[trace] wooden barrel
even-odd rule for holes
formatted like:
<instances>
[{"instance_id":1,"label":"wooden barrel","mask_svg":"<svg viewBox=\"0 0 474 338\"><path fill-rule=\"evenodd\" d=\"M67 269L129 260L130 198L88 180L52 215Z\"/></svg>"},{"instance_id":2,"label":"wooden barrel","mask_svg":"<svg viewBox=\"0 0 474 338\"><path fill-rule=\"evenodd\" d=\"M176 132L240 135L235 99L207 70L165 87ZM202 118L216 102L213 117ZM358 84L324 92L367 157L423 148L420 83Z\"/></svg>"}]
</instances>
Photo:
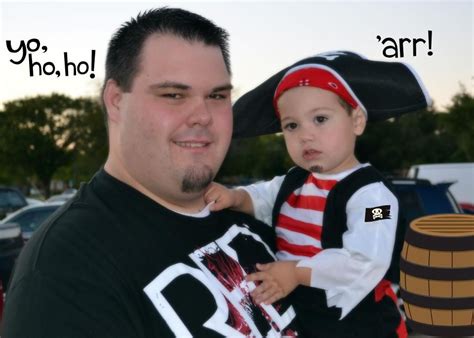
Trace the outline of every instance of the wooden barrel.
<instances>
[{"instance_id":1,"label":"wooden barrel","mask_svg":"<svg viewBox=\"0 0 474 338\"><path fill-rule=\"evenodd\" d=\"M400 261L400 289L407 318L407 323L414 331L431 335L474 335L474 215L460 214L440 214L422 217L412 221L406 233Z\"/></svg>"}]
</instances>

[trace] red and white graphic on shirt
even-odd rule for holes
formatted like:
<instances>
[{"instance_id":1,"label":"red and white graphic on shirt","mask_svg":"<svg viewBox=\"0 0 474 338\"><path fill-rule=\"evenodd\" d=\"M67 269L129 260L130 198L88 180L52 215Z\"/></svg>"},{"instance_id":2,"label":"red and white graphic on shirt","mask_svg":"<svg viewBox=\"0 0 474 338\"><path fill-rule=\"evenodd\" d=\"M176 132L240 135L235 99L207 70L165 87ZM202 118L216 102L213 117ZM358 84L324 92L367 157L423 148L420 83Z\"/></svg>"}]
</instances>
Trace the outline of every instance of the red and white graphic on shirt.
<instances>
[{"instance_id":1,"label":"red and white graphic on shirt","mask_svg":"<svg viewBox=\"0 0 474 338\"><path fill-rule=\"evenodd\" d=\"M246 228L234 225L221 238L198 249L189 255L198 268L181 263L176 264L166 269L147 286L143 289L176 336L192 336L191 332L177 311L164 295L163 290L173 284L177 278L183 275L192 276L208 289L217 305L217 309L209 319L201 324L205 327L213 330L225 336L242 337L253 336L257 337L264 336L293 336L297 334L287 327L295 317L295 312L291 306L285 309L279 306L254 304L249 292L255 288L255 283L245 281L245 276L252 271L246 271L239 260L237 252L230 246L231 242L239 236L244 236L264 247L268 254L273 257L273 255L268 247L260 238Z\"/></svg>"}]
</instances>

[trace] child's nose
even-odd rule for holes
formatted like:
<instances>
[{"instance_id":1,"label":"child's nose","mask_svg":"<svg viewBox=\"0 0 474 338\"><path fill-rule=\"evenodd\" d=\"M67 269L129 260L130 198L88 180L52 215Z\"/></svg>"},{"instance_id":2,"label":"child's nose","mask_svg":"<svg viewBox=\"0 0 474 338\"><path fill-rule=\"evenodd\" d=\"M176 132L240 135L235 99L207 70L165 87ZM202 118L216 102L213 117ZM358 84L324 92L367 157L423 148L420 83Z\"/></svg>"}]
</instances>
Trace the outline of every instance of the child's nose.
<instances>
[{"instance_id":1,"label":"child's nose","mask_svg":"<svg viewBox=\"0 0 474 338\"><path fill-rule=\"evenodd\" d=\"M302 142L314 141L315 137L315 134L313 130L311 130L311 128L304 127L300 129L301 133L300 136Z\"/></svg>"}]
</instances>

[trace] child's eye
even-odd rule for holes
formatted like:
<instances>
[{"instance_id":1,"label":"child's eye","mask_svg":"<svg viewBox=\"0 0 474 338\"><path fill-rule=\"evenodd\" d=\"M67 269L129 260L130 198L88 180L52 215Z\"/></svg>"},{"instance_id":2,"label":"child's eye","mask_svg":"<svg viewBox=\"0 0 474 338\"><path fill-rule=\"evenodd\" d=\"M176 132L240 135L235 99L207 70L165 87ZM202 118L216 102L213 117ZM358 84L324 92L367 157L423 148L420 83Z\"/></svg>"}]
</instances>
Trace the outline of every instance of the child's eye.
<instances>
[{"instance_id":1,"label":"child's eye","mask_svg":"<svg viewBox=\"0 0 474 338\"><path fill-rule=\"evenodd\" d=\"M284 130L291 131L297 128L298 124L294 122L290 122L290 123L285 124L283 127Z\"/></svg>"},{"instance_id":2,"label":"child's eye","mask_svg":"<svg viewBox=\"0 0 474 338\"><path fill-rule=\"evenodd\" d=\"M314 117L313 121L318 124L321 124L327 121L329 119L325 116L321 116L319 115Z\"/></svg>"}]
</instances>

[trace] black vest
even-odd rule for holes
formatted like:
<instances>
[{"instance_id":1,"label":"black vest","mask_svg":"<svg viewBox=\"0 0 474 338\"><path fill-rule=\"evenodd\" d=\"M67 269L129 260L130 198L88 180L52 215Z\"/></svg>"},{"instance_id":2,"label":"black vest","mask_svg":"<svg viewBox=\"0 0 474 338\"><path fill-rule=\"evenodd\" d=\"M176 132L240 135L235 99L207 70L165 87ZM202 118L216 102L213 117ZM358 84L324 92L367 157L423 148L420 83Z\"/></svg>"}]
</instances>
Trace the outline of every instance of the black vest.
<instances>
[{"instance_id":1,"label":"black vest","mask_svg":"<svg viewBox=\"0 0 474 338\"><path fill-rule=\"evenodd\" d=\"M345 209L348 201L352 195L362 187L375 182L381 182L395 195L394 191L391 186L384 178L381 173L371 166L367 166L353 172L338 182L329 193L327 197L323 218L321 245L323 249L343 247L342 236L347 229L347 221ZM307 312L309 321L311 311L321 312L340 317L340 309L335 307L328 308L324 290L300 285L293 293L294 300L300 317ZM310 173L299 167L293 167L288 172L282 184L277 196L272 214L273 228L276 224L282 204L286 201L292 192L303 185ZM400 254L403 243L404 233L399 210L396 239L390 267L384 278L396 283L399 281L399 262ZM371 291L356 307L352 312L357 309L364 309L374 304L375 300L374 291ZM346 318L352 315L350 313Z\"/></svg>"}]
</instances>

